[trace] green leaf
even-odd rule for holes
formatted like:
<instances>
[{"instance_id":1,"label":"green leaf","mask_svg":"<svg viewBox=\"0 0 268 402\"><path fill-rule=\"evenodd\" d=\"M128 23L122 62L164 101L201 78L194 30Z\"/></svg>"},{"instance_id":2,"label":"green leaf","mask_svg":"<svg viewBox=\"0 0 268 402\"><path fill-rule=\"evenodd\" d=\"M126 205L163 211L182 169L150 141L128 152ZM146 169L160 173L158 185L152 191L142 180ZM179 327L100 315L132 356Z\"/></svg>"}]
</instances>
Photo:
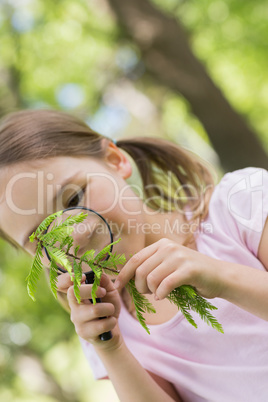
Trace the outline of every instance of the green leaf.
<instances>
[{"instance_id":1,"label":"green leaf","mask_svg":"<svg viewBox=\"0 0 268 402\"><path fill-rule=\"evenodd\" d=\"M137 318L140 323L145 330L146 330L149 335L150 333L149 329L147 326L145 322L145 320L142 314L146 312L152 313L156 313L155 309L145 296L138 292L135 285L135 281L132 279L127 283L126 288L130 294L133 300L136 312Z\"/></svg>"},{"instance_id":2,"label":"green leaf","mask_svg":"<svg viewBox=\"0 0 268 402\"><path fill-rule=\"evenodd\" d=\"M71 215L67 217L64 221L57 221L56 217L57 218L63 214L63 209L49 216L41 223L36 231L29 237L33 240L30 241L34 241L37 236L42 242L49 243L52 245L56 242L61 241L67 237L70 238L71 235L74 229L73 225L82 222L89 214L82 212L76 215ZM46 233L44 232L50 227L50 230Z\"/></svg>"},{"instance_id":3,"label":"green leaf","mask_svg":"<svg viewBox=\"0 0 268 402\"><path fill-rule=\"evenodd\" d=\"M111 255L111 251L110 253L111 246L117 244L121 239L120 237L118 240L111 243L106 246L97 254L95 258L95 262L98 263L102 260L108 255Z\"/></svg>"},{"instance_id":4,"label":"green leaf","mask_svg":"<svg viewBox=\"0 0 268 402\"><path fill-rule=\"evenodd\" d=\"M95 250L93 249L86 251L80 258L81 260L86 262L91 261L94 259Z\"/></svg>"},{"instance_id":5,"label":"green leaf","mask_svg":"<svg viewBox=\"0 0 268 402\"><path fill-rule=\"evenodd\" d=\"M50 246L46 248L51 260L57 265L61 266L64 269L69 272L70 275L72 280L73 280L72 270L72 266L69 260L64 251L59 249L55 247Z\"/></svg>"},{"instance_id":6,"label":"green leaf","mask_svg":"<svg viewBox=\"0 0 268 402\"><path fill-rule=\"evenodd\" d=\"M63 248L67 246L67 248L65 248L66 255L70 250L73 245L73 243L74 239L70 236L67 236L66 238L62 240L62 242L59 247L61 249L65 249Z\"/></svg>"},{"instance_id":7,"label":"green leaf","mask_svg":"<svg viewBox=\"0 0 268 402\"><path fill-rule=\"evenodd\" d=\"M80 245L76 246L74 251L74 255L77 256L77 254L80 248Z\"/></svg>"},{"instance_id":8,"label":"green leaf","mask_svg":"<svg viewBox=\"0 0 268 402\"><path fill-rule=\"evenodd\" d=\"M35 233L34 231L29 238L31 242L33 242L37 236L38 237L41 233L45 232L50 225L58 216L62 215L63 211L64 210L62 210L52 214L42 221L40 225L38 227Z\"/></svg>"},{"instance_id":9,"label":"green leaf","mask_svg":"<svg viewBox=\"0 0 268 402\"><path fill-rule=\"evenodd\" d=\"M100 285L100 283L102 272L102 267L98 266L95 266L94 269L94 280L91 292L91 297L93 304L96 304L96 293L97 289Z\"/></svg>"},{"instance_id":10,"label":"green leaf","mask_svg":"<svg viewBox=\"0 0 268 402\"><path fill-rule=\"evenodd\" d=\"M82 267L81 269L82 262L77 263L77 262L74 258L73 262L74 280L74 293L76 298L79 304L81 302L80 291L81 282L82 276Z\"/></svg>"},{"instance_id":11,"label":"green leaf","mask_svg":"<svg viewBox=\"0 0 268 402\"><path fill-rule=\"evenodd\" d=\"M171 302L175 304L181 311L184 316L188 321L192 325L196 328L198 327L189 311L190 310L194 311L200 315L201 319L218 331L224 333L222 326L218 322L215 317L211 314L209 310L216 310L217 308L196 292L194 288L188 285L184 285L175 289L168 295L167 299Z\"/></svg>"},{"instance_id":12,"label":"green leaf","mask_svg":"<svg viewBox=\"0 0 268 402\"><path fill-rule=\"evenodd\" d=\"M101 265L105 268L112 268L117 269L117 265L124 265L126 262L126 258L124 254L119 254L114 253L110 254L110 259L104 261L100 261L99 264Z\"/></svg>"},{"instance_id":13,"label":"green leaf","mask_svg":"<svg viewBox=\"0 0 268 402\"><path fill-rule=\"evenodd\" d=\"M50 284L50 288L54 297L57 299L57 286L58 272L58 268L54 261L51 261L50 264L49 276Z\"/></svg>"},{"instance_id":14,"label":"green leaf","mask_svg":"<svg viewBox=\"0 0 268 402\"><path fill-rule=\"evenodd\" d=\"M88 215L88 213L83 212L79 212L81 213L74 215L70 215L63 221L61 221L58 225L57 223L57 227L72 226L75 224L76 224L80 223L84 221Z\"/></svg>"},{"instance_id":15,"label":"green leaf","mask_svg":"<svg viewBox=\"0 0 268 402\"><path fill-rule=\"evenodd\" d=\"M50 231L44 234L38 236L39 239L46 247L55 245L56 242L62 243L64 247L66 244L73 243L73 239L70 235L73 230L73 228L59 227L55 227Z\"/></svg>"},{"instance_id":16,"label":"green leaf","mask_svg":"<svg viewBox=\"0 0 268 402\"><path fill-rule=\"evenodd\" d=\"M42 246L40 242L39 244L38 242L35 256L33 260L30 272L26 279L27 283L27 289L29 296L33 299L31 300L35 301L35 297L34 295L36 291L37 285L37 283L40 277L43 267L41 260L42 255L43 257L42 250Z\"/></svg>"}]
</instances>

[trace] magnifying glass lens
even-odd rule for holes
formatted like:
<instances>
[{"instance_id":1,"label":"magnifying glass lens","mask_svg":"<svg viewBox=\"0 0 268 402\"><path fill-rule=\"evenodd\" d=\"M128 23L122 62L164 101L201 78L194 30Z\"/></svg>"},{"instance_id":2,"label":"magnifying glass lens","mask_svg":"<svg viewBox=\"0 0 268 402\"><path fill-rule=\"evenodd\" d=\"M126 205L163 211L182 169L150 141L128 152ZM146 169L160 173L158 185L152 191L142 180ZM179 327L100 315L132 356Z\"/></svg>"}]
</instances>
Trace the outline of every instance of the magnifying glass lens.
<instances>
[{"instance_id":1,"label":"magnifying glass lens","mask_svg":"<svg viewBox=\"0 0 268 402\"><path fill-rule=\"evenodd\" d=\"M62 224L68 227L68 234L73 238L72 246L69 248L69 244L65 244L61 241L57 241L54 246L66 252L68 258L70 262L71 266L73 266L73 259L80 260L81 256L87 252L87 258L92 259L98 255L101 251L113 241L111 230L106 220L95 211L82 207L84 208L71 208L67 209L51 223L46 232L53 234L52 230L59 235L60 229ZM86 217L80 222L73 224L73 217L80 214L86 215ZM87 263L82 262L82 272L88 272L90 269ZM109 254L108 252L102 256L102 260L109 259ZM58 267L61 272L66 272L65 268L58 264ZM46 255L49 263L50 258L49 255L49 249L46 249ZM112 251L112 246L107 250Z\"/></svg>"}]
</instances>

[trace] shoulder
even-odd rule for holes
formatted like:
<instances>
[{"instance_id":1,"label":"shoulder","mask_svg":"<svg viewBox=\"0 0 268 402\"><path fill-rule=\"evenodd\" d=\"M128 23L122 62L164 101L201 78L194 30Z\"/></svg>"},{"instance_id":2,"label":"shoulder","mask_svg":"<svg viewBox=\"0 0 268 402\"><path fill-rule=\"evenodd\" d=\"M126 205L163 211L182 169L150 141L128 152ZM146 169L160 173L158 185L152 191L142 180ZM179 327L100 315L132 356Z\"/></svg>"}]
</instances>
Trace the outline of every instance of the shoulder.
<instances>
[{"instance_id":1,"label":"shoulder","mask_svg":"<svg viewBox=\"0 0 268 402\"><path fill-rule=\"evenodd\" d=\"M210 207L212 212L233 237L238 236L239 238L255 256L257 256L258 248L264 227L268 212L268 171L264 169L255 167L250 167L226 173L216 186L213 193Z\"/></svg>"},{"instance_id":2,"label":"shoulder","mask_svg":"<svg viewBox=\"0 0 268 402\"><path fill-rule=\"evenodd\" d=\"M239 223L247 226L252 223L255 230L257 221L251 220L256 215L256 211L261 209L268 196L268 171L261 168L249 167L225 174L215 189L215 195L221 203L223 208Z\"/></svg>"},{"instance_id":3,"label":"shoulder","mask_svg":"<svg viewBox=\"0 0 268 402\"><path fill-rule=\"evenodd\" d=\"M261 187L268 184L268 172L266 169L254 167L245 168L226 173L222 178L219 183L216 187L227 190L231 191L231 194L242 191L251 191L257 187Z\"/></svg>"},{"instance_id":4,"label":"shoulder","mask_svg":"<svg viewBox=\"0 0 268 402\"><path fill-rule=\"evenodd\" d=\"M246 168L227 173L226 173L215 187L213 197L220 200L228 210L231 213L235 212L237 208L241 209L248 204L251 200L256 208L258 202L262 203L265 198L268 194L268 171L261 168L249 167Z\"/></svg>"}]
</instances>

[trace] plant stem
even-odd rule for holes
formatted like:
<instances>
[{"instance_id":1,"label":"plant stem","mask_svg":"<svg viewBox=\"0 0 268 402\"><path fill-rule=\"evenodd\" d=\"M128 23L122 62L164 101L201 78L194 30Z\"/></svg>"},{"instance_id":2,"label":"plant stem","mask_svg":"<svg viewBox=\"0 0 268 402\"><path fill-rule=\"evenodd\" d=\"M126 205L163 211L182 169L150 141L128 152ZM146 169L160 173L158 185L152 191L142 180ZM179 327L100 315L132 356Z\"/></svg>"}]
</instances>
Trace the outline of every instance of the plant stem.
<instances>
[{"instance_id":1,"label":"plant stem","mask_svg":"<svg viewBox=\"0 0 268 402\"><path fill-rule=\"evenodd\" d=\"M79 261L80 263L81 259L81 258L78 257L71 253L67 252L65 254ZM120 271L110 268L106 267L102 267L107 270L118 274ZM44 244L41 240L37 239L41 244L43 248L44 247L45 249L45 245ZM94 262L93 263L94 265L98 265Z\"/></svg>"}]
</instances>

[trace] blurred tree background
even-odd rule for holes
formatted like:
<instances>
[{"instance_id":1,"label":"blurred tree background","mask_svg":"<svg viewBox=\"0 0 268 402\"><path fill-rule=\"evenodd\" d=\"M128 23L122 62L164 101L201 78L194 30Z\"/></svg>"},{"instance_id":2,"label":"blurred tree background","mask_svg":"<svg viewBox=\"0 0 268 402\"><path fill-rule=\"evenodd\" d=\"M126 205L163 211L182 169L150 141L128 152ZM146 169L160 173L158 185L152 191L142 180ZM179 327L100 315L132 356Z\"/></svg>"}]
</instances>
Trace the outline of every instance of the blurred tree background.
<instances>
[{"instance_id":1,"label":"blurred tree background","mask_svg":"<svg viewBox=\"0 0 268 402\"><path fill-rule=\"evenodd\" d=\"M94 129L112 138L147 135L166 138L179 143L199 154L215 166L220 177L225 171L248 166L261 166L267 168L268 138L268 76L267 72L268 0L242 2L238 0L98 0L0 0L0 117L11 111L23 108L52 108L69 111L81 117ZM33 303L26 294L25 280L31 260L2 242L0 248L0 401L46 401L118 401L108 381L95 382L84 358L67 313L62 310L49 292L44 279L39 288L37 302Z\"/></svg>"}]
</instances>

